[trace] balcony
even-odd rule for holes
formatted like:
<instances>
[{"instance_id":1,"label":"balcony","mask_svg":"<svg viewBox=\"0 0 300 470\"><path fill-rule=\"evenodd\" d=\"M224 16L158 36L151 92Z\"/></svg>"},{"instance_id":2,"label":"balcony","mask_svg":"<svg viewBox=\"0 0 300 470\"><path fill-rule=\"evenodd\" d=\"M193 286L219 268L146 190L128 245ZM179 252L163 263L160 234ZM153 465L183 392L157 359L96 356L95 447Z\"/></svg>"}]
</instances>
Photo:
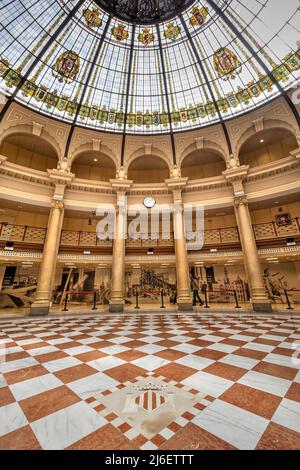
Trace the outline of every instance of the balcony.
<instances>
[{"instance_id":1,"label":"balcony","mask_svg":"<svg viewBox=\"0 0 300 470\"><path fill-rule=\"evenodd\" d=\"M5 223L0 223L0 244L3 248L5 241L11 241L15 243L15 249L24 250L42 251L43 245L45 241L47 230L46 228L28 226ZM300 218L293 218L290 225L280 227L274 222L253 225L253 229L258 246L265 246L270 245L279 246L285 243L287 238L300 238ZM77 252L85 248L92 248L97 251L111 252L113 242L110 240L98 240L96 232L86 231L80 231L62 230L60 244L60 252ZM240 240L237 226L229 228L211 229L205 230L204 239L204 250L213 247L226 249L227 248L240 247ZM143 250L151 247L159 249L162 253L170 251L174 249L174 239L172 234L170 238L164 234L160 234L159 237L151 238L147 238L141 234L138 239L130 239L126 240L126 247L128 252L133 251Z\"/></svg>"}]
</instances>

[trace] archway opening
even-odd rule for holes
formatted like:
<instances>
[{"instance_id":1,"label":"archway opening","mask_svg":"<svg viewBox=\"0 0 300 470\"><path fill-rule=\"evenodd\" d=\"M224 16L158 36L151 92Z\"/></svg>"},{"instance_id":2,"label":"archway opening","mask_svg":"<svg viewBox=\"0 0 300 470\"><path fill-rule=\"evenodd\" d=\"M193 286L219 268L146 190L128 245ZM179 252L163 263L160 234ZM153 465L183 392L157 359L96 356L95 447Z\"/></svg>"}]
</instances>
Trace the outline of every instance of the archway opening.
<instances>
[{"instance_id":1,"label":"archway opening","mask_svg":"<svg viewBox=\"0 0 300 470\"><path fill-rule=\"evenodd\" d=\"M147 184L156 183L162 183L170 177L169 169L167 164L161 157L147 155L136 158L130 165L128 171L128 179L133 181L135 183Z\"/></svg>"},{"instance_id":2,"label":"archway opening","mask_svg":"<svg viewBox=\"0 0 300 470\"><path fill-rule=\"evenodd\" d=\"M116 169L114 161L107 155L97 151L85 151L78 156L73 163L71 169L72 173L74 173L77 178L89 180L103 181L107 182L111 179L116 178Z\"/></svg>"},{"instance_id":3,"label":"archway opening","mask_svg":"<svg viewBox=\"0 0 300 470\"><path fill-rule=\"evenodd\" d=\"M29 168L42 171L47 171L47 169L52 169L57 167L58 157L55 149L49 142L40 137L29 134L22 133L18 133L7 136L2 142L0 149L0 154L6 156L9 162L14 163Z\"/></svg>"},{"instance_id":4,"label":"archway opening","mask_svg":"<svg viewBox=\"0 0 300 470\"><path fill-rule=\"evenodd\" d=\"M281 128L274 129L265 130L250 137L241 147L239 156L241 165L250 165L250 167L255 167L267 164L288 157L290 152L298 147L297 141L294 135L288 130Z\"/></svg>"},{"instance_id":5,"label":"archway opening","mask_svg":"<svg viewBox=\"0 0 300 470\"><path fill-rule=\"evenodd\" d=\"M206 149L202 149L200 150L196 150L186 156L182 163L181 168L181 173L183 177L187 177L191 180L194 180L219 176L226 170L226 166L225 162L220 155L216 152L212 150Z\"/></svg>"}]
</instances>

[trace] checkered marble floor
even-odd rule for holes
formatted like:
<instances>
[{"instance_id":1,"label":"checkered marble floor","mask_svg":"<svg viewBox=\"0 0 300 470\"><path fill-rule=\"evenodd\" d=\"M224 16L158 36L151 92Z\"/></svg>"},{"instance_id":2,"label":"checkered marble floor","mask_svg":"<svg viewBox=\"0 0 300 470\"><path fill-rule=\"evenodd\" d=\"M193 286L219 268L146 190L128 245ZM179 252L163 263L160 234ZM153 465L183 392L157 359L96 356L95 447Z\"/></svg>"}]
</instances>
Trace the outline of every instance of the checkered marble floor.
<instances>
[{"instance_id":1,"label":"checkered marble floor","mask_svg":"<svg viewBox=\"0 0 300 470\"><path fill-rule=\"evenodd\" d=\"M286 315L188 314L173 315L159 314L72 316L61 318L43 318L16 320L0 320L0 449L179 449L183 450L212 449L300 449L300 318Z\"/></svg>"}]
</instances>

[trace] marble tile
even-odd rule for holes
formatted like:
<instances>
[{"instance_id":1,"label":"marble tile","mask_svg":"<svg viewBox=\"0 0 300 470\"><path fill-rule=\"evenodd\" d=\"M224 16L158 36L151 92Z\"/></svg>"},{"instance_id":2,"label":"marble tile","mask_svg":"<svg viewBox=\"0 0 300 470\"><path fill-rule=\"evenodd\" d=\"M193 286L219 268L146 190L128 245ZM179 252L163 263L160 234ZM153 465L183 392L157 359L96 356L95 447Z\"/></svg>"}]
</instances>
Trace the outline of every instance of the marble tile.
<instances>
[{"instance_id":1,"label":"marble tile","mask_svg":"<svg viewBox=\"0 0 300 470\"><path fill-rule=\"evenodd\" d=\"M68 354L72 356L73 356L84 353L93 351L93 348L89 347L91 346L82 345L80 346L78 346L70 348L64 348L64 351Z\"/></svg>"},{"instance_id":2,"label":"marble tile","mask_svg":"<svg viewBox=\"0 0 300 470\"><path fill-rule=\"evenodd\" d=\"M254 371L259 372L280 378L288 380L296 380L297 369L292 368L292 367L281 366L277 364L274 364L270 362L260 361L253 369Z\"/></svg>"},{"instance_id":3,"label":"marble tile","mask_svg":"<svg viewBox=\"0 0 300 470\"><path fill-rule=\"evenodd\" d=\"M279 406L272 419L273 422L286 427L300 433L300 403L295 401L284 398Z\"/></svg>"},{"instance_id":4,"label":"marble tile","mask_svg":"<svg viewBox=\"0 0 300 470\"><path fill-rule=\"evenodd\" d=\"M31 425L37 438L45 450L60 450L69 446L83 437L95 431L105 425L106 422L104 418L85 403L79 402L36 421Z\"/></svg>"},{"instance_id":5,"label":"marble tile","mask_svg":"<svg viewBox=\"0 0 300 470\"><path fill-rule=\"evenodd\" d=\"M198 350L199 350L199 346L195 346L191 344L182 344L172 347L172 349L189 354L191 354Z\"/></svg>"},{"instance_id":6,"label":"marble tile","mask_svg":"<svg viewBox=\"0 0 300 470\"><path fill-rule=\"evenodd\" d=\"M270 420L279 405L281 401L281 397L280 397L261 391L236 383L226 391L219 397L221 400L258 415Z\"/></svg>"},{"instance_id":7,"label":"marble tile","mask_svg":"<svg viewBox=\"0 0 300 470\"><path fill-rule=\"evenodd\" d=\"M275 423L271 422L263 435L256 448L258 450L295 450L299 451L300 445L300 433L291 430L283 426L281 426Z\"/></svg>"},{"instance_id":8,"label":"marble tile","mask_svg":"<svg viewBox=\"0 0 300 470\"><path fill-rule=\"evenodd\" d=\"M106 354L110 355L114 355L128 350L128 347L120 345L112 345L112 346L101 348L101 351L105 353Z\"/></svg>"},{"instance_id":9,"label":"marble tile","mask_svg":"<svg viewBox=\"0 0 300 470\"><path fill-rule=\"evenodd\" d=\"M23 412L18 403L14 402L5 406L0 407L0 437L15 430L28 424L28 422Z\"/></svg>"},{"instance_id":10,"label":"marble tile","mask_svg":"<svg viewBox=\"0 0 300 470\"><path fill-rule=\"evenodd\" d=\"M251 450L255 448L270 421L240 408L217 399L208 407L204 410L192 420L193 423L209 432L240 450Z\"/></svg>"},{"instance_id":11,"label":"marble tile","mask_svg":"<svg viewBox=\"0 0 300 470\"><path fill-rule=\"evenodd\" d=\"M256 366L260 361L258 360L232 354L229 354L224 357L223 357L218 361L220 362L228 364L242 368L249 370Z\"/></svg>"},{"instance_id":12,"label":"marble tile","mask_svg":"<svg viewBox=\"0 0 300 470\"><path fill-rule=\"evenodd\" d=\"M264 359L265 362L271 362L271 363L294 368L298 370L300 370L300 360L294 361L293 361L291 357L277 354L275 354L269 353Z\"/></svg>"},{"instance_id":13,"label":"marble tile","mask_svg":"<svg viewBox=\"0 0 300 470\"><path fill-rule=\"evenodd\" d=\"M140 367L149 371L153 371L171 362L167 360L153 355L149 355L132 361L132 363Z\"/></svg>"},{"instance_id":14,"label":"marble tile","mask_svg":"<svg viewBox=\"0 0 300 470\"><path fill-rule=\"evenodd\" d=\"M198 390L205 394L210 395L213 397L217 397L224 393L228 388L232 386L234 382L213 375L202 371L200 371L182 381L183 384L189 386L190 388Z\"/></svg>"},{"instance_id":15,"label":"marble tile","mask_svg":"<svg viewBox=\"0 0 300 470\"><path fill-rule=\"evenodd\" d=\"M95 369L99 371L105 371L114 367L121 365L125 363L125 361L117 357L113 356L107 356L105 357L87 362L88 365Z\"/></svg>"},{"instance_id":16,"label":"marble tile","mask_svg":"<svg viewBox=\"0 0 300 470\"><path fill-rule=\"evenodd\" d=\"M43 363L43 367L45 367L48 371L53 373L69 367L72 367L81 364L81 361L71 356L68 356L57 360L46 362Z\"/></svg>"},{"instance_id":17,"label":"marble tile","mask_svg":"<svg viewBox=\"0 0 300 470\"><path fill-rule=\"evenodd\" d=\"M23 359L21 359L14 361L4 362L0 362L0 373L4 374L5 373L16 370L21 369L38 364L38 361L34 358L29 356Z\"/></svg>"},{"instance_id":18,"label":"marble tile","mask_svg":"<svg viewBox=\"0 0 300 470\"><path fill-rule=\"evenodd\" d=\"M0 450L41 450L41 447L34 434L30 426L28 425L17 429L1 437L0 438Z\"/></svg>"},{"instance_id":19,"label":"marble tile","mask_svg":"<svg viewBox=\"0 0 300 470\"><path fill-rule=\"evenodd\" d=\"M291 384L291 382L287 380L251 370L246 373L243 377L237 381L242 384L265 392L284 397L288 390Z\"/></svg>"},{"instance_id":20,"label":"marble tile","mask_svg":"<svg viewBox=\"0 0 300 470\"><path fill-rule=\"evenodd\" d=\"M217 343L207 347L207 349L211 349L217 351L225 352L227 353L231 353L239 349L239 346L234 346L222 343L223 344Z\"/></svg>"},{"instance_id":21,"label":"marble tile","mask_svg":"<svg viewBox=\"0 0 300 470\"><path fill-rule=\"evenodd\" d=\"M54 376L50 374L46 374L41 376L20 382L11 385L10 387L13 394L16 400L21 400L43 392L59 386L63 385L59 379Z\"/></svg>"},{"instance_id":22,"label":"marble tile","mask_svg":"<svg viewBox=\"0 0 300 470\"><path fill-rule=\"evenodd\" d=\"M5 379L1 374L0 376L0 389L7 386L7 383Z\"/></svg>"},{"instance_id":23,"label":"marble tile","mask_svg":"<svg viewBox=\"0 0 300 470\"><path fill-rule=\"evenodd\" d=\"M101 391L116 387L119 383L103 373L99 372L91 376L77 380L68 384L68 387L83 399L88 398Z\"/></svg>"},{"instance_id":24,"label":"marble tile","mask_svg":"<svg viewBox=\"0 0 300 470\"><path fill-rule=\"evenodd\" d=\"M80 398L72 391L66 386L61 386L45 392L37 394L33 396L26 399L20 401L19 403L27 419L31 423L46 416L80 401Z\"/></svg>"},{"instance_id":25,"label":"marble tile","mask_svg":"<svg viewBox=\"0 0 300 470\"><path fill-rule=\"evenodd\" d=\"M148 354L154 354L161 351L165 349L165 347L156 345L157 344L148 344L137 348L137 350Z\"/></svg>"},{"instance_id":26,"label":"marble tile","mask_svg":"<svg viewBox=\"0 0 300 470\"><path fill-rule=\"evenodd\" d=\"M213 363L216 361L204 357L200 357L195 355L190 354L178 359L175 361L177 364L181 364L192 368L197 370L201 370Z\"/></svg>"},{"instance_id":27,"label":"marble tile","mask_svg":"<svg viewBox=\"0 0 300 470\"><path fill-rule=\"evenodd\" d=\"M46 347L36 348L28 350L27 351L32 357L44 354L51 353L57 351L57 349L53 346L48 346Z\"/></svg>"},{"instance_id":28,"label":"marble tile","mask_svg":"<svg viewBox=\"0 0 300 470\"><path fill-rule=\"evenodd\" d=\"M268 353L274 350L275 347L270 345L265 344L261 344L253 342L250 342L246 344L243 346L247 349L252 349L256 351L259 351Z\"/></svg>"}]
</instances>

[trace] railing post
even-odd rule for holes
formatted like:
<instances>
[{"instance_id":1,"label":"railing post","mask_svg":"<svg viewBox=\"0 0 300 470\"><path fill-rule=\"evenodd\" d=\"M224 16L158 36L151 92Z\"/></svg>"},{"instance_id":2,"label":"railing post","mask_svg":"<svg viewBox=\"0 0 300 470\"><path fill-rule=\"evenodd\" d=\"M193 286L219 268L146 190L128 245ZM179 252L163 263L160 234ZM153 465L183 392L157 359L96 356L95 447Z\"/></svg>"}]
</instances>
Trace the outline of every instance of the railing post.
<instances>
[{"instance_id":1,"label":"railing post","mask_svg":"<svg viewBox=\"0 0 300 470\"><path fill-rule=\"evenodd\" d=\"M208 308L207 309L211 307L208 305L208 299L207 290L206 288L204 292L205 298L205 303L204 308Z\"/></svg>"},{"instance_id":2,"label":"railing post","mask_svg":"<svg viewBox=\"0 0 300 470\"><path fill-rule=\"evenodd\" d=\"M236 304L235 308L238 309L239 309L242 307L239 305L237 293L235 289L234 291L234 295Z\"/></svg>"},{"instance_id":3,"label":"railing post","mask_svg":"<svg viewBox=\"0 0 300 470\"><path fill-rule=\"evenodd\" d=\"M96 304L97 300L97 293L98 292L94 291L93 302L93 306L92 310L97 310Z\"/></svg>"},{"instance_id":4,"label":"railing post","mask_svg":"<svg viewBox=\"0 0 300 470\"><path fill-rule=\"evenodd\" d=\"M135 309L140 309L139 304L139 294L137 289L136 292L136 304Z\"/></svg>"},{"instance_id":5,"label":"railing post","mask_svg":"<svg viewBox=\"0 0 300 470\"><path fill-rule=\"evenodd\" d=\"M161 304L160 308L165 309L163 308L167 308L164 306L164 292L162 288L161 291Z\"/></svg>"},{"instance_id":6,"label":"railing post","mask_svg":"<svg viewBox=\"0 0 300 470\"><path fill-rule=\"evenodd\" d=\"M288 295L288 291L286 289L284 290L287 302L288 308L286 309L290 310L294 310L294 309L291 305L290 300Z\"/></svg>"},{"instance_id":7,"label":"railing post","mask_svg":"<svg viewBox=\"0 0 300 470\"><path fill-rule=\"evenodd\" d=\"M69 293L67 291L65 299L64 307L63 311L68 311L67 306Z\"/></svg>"},{"instance_id":8,"label":"railing post","mask_svg":"<svg viewBox=\"0 0 300 470\"><path fill-rule=\"evenodd\" d=\"M29 226L24 226L24 230L22 239L23 243L25 240L28 227Z\"/></svg>"}]
</instances>

